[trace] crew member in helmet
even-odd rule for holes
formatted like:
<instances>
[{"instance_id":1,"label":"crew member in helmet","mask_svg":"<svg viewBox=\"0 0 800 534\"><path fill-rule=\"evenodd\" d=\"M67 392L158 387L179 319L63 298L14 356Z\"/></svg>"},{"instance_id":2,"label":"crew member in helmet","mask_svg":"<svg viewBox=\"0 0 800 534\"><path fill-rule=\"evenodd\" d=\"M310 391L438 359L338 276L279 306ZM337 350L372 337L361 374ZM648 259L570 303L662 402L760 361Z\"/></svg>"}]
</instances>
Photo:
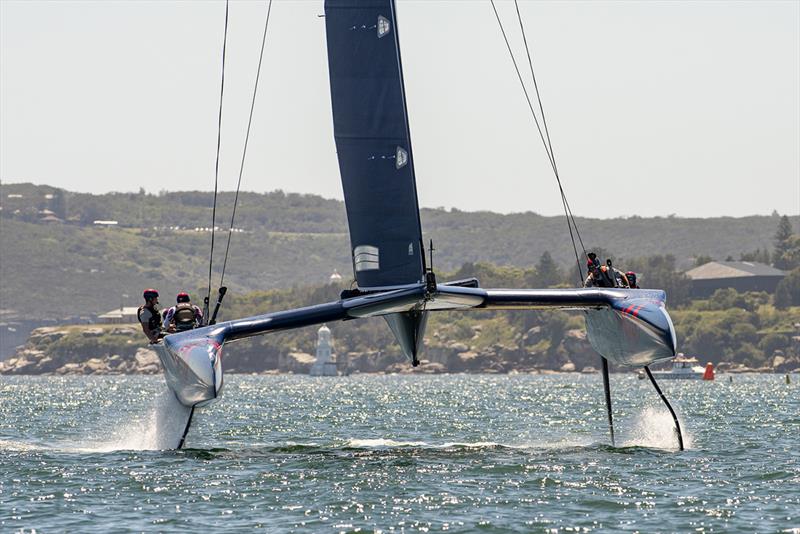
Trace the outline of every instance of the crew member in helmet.
<instances>
[{"instance_id":1,"label":"crew member in helmet","mask_svg":"<svg viewBox=\"0 0 800 534\"><path fill-rule=\"evenodd\" d=\"M587 269L588 273L586 278L584 282L584 287L599 287L599 283L600 277L599 270L591 262L587 262Z\"/></svg>"},{"instance_id":2,"label":"crew member in helmet","mask_svg":"<svg viewBox=\"0 0 800 534\"><path fill-rule=\"evenodd\" d=\"M168 309L163 319L163 327L170 332L183 331L192 329L202 325L203 321L203 315L201 309L190 302L190 297L187 292L182 292L177 295L176 301L176 305Z\"/></svg>"},{"instance_id":3,"label":"crew member in helmet","mask_svg":"<svg viewBox=\"0 0 800 534\"><path fill-rule=\"evenodd\" d=\"M151 343L157 343L163 335L161 328L162 323L160 313L158 307L158 291L150 288L143 291L143 297L146 303L138 308L137 315L139 321L145 334Z\"/></svg>"},{"instance_id":4,"label":"crew member in helmet","mask_svg":"<svg viewBox=\"0 0 800 534\"><path fill-rule=\"evenodd\" d=\"M631 271L627 271L625 275L629 283L630 288L633 289L639 289L636 272Z\"/></svg>"},{"instance_id":5,"label":"crew member in helmet","mask_svg":"<svg viewBox=\"0 0 800 534\"><path fill-rule=\"evenodd\" d=\"M606 265L602 265L594 252L587 253L588 258L587 265L588 275L584 283L584 287L615 287L615 281L612 273Z\"/></svg>"}]
</instances>

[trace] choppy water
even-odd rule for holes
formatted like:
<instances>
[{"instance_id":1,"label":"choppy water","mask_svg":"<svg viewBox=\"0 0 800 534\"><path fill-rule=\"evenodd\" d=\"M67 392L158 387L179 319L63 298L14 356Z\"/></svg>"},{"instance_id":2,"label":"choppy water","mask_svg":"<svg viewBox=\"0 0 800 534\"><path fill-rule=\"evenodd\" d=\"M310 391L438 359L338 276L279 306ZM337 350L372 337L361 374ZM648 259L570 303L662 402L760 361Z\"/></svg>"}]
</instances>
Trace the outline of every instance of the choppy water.
<instances>
[{"instance_id":1,"label":"choppy water","mask_svg":"<svg viewBox=\"0 0 800 534\"><path fill-rule=\"evenodd\" d=\"M800 532L800 387L776 375L738 376L732 382L667 382L661 384L678 409L689 449L678 453L670 417L649 384L632 376L612 375L618 437L617 448L608 444L600 376L535 376L362 376L342 378L228 375L224 399L197 414L184 451L173 451L185 413L167 395L162 377L0 377L0 530L77 531L263 528L276 531L494 531Z\"/></svg>"}]
</instances>

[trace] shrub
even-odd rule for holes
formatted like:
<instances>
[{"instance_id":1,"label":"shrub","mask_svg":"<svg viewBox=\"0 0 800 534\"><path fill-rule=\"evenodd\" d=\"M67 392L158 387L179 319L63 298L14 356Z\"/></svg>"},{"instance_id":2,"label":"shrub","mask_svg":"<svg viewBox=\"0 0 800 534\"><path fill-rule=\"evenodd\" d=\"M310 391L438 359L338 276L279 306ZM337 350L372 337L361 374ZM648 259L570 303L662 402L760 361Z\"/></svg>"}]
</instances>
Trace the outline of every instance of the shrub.
<instances>
[{"instance_id":1,"label":"shrub","mask_svg":"<svg viewBox=\"0 0 800 534\"><path fill-rule=\"evenodd\" d=\"M787 336L778 334L768 334L762 338L758 345L759 349L763 351L765 357L769 358L777 350L785 350L789 345L789 339Z\"/></svg>"},{"instance_id":2,"label":"shrub","mask_svg":"<svg viewBox=\"0 0 800 534\"><path fill-rule=\"evenodd\" d=\"M787 275L777 286L774 299L775 306L779 308L784 309L790 306L800 306L800 268L796 268Z\"/></svg>"}]
</instances>

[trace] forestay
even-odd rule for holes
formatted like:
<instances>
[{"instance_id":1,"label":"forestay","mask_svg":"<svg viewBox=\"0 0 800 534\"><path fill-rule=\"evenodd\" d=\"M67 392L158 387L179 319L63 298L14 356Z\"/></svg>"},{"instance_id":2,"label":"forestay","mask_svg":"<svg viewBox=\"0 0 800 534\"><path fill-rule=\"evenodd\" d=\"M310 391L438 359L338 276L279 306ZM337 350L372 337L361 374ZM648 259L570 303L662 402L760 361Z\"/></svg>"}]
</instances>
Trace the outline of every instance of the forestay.
<instances>
[{"instance_id":1,"label":"forestay","mask_svg":"<svg viewBox=\"0 0 800 534\"><path fill-rule=\"evenodd\" d=\"M424 264L413 156L410 140L394 2L390 0L325 0L325 13L334 131L349 226L354 273L360 289L388 289L420 283L424 276Z\"/></svg>"}]
</instances>

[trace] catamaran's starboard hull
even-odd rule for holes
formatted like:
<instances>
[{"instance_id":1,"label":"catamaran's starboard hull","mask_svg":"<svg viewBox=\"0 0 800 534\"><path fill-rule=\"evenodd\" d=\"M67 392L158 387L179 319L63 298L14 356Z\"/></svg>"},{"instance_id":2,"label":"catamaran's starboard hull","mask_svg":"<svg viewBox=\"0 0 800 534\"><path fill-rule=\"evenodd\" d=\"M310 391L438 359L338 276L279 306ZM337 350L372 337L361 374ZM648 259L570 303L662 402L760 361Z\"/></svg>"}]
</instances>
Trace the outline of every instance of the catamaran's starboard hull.
<instances>
[{"instance_id":1,"label":"catamaran's starboard hull","mask_svg":"<svg viewBox=\"0 0 800 534\"><path fill-rule=\"evenodd\" d=\"M191 331L167 336L159 344L152 345L161 360L168 386L184 406L203 406L217 399L221 394L223 385L222 354L222 340L202 335L196 337Z\"/></svg>"},{"instance_id":2,"label":"catamaran's starboard hull","mask_svg":"<svg viewBox=\"0 0 800 534\"><path fill-rule=\"evenodd\" d=\"M528 290L486 290L486 298L480 307L491 309L535 309L552 308L585 310L588 339L595 350L615 365L629 367L638 367L669 359L675 356L676 338L674 327L665 307L665 293L660 290L644 290L587 288L582 289Z\"/></svg>"},{"instance_id":3,"label":"catamaran's starboard hull","mask_svg":"<svg viewBox=\"0 0 800 534\"><path fill-rule=\"evenodd\" d=\"M587 336L593 348L617 365L641 367L652 363L669 359L675 355L676 339L671 320L661 302L638 299L631 299L623 309L613 305L607 308L587 310L586 314Z\"/></svg>"}]
</instances>

